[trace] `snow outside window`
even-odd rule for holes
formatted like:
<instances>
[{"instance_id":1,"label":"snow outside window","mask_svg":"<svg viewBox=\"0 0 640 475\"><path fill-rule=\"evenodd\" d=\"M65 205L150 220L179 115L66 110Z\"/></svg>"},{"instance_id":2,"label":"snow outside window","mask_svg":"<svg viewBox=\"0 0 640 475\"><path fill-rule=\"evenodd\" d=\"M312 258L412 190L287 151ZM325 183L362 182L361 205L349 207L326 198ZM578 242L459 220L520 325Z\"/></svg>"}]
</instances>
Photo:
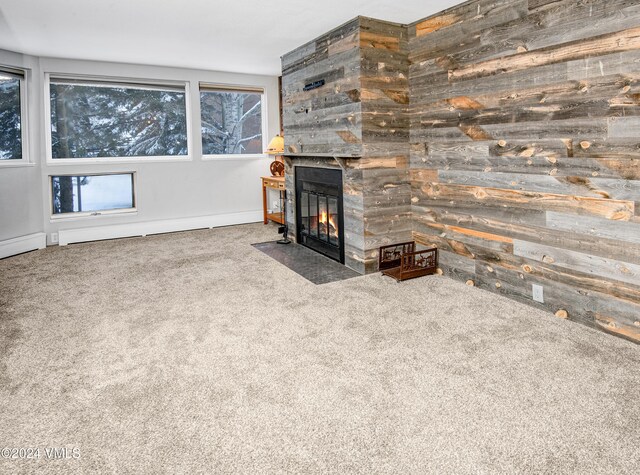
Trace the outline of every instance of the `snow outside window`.
<instances>
[{"instance_id":1,"label":"snow outside window","mask_svg":"<svg viewBox=\"0 0 640 475\"><path fill-rule=\"evenodd\" d=\"M97 215L106 212L135 210L134 173L119 173L117 174L87 175L79 176L63 175L51 177L51 188L52 216L72 213L92 214Z\"/></svg>"},{"instance_id":2,"label":"snow outside window","mask_svg":"<svg viewBox=\"0 0 640 475\"><path fill-rule=\"evenodd\" d=\"M186 85L157 85L135 84L99 80L56 78L52 77L49 82L50 104L50 155L52 160L63 159L146 157L176 157L188 155L188 131Z\"/></svg>"}]
</instances>

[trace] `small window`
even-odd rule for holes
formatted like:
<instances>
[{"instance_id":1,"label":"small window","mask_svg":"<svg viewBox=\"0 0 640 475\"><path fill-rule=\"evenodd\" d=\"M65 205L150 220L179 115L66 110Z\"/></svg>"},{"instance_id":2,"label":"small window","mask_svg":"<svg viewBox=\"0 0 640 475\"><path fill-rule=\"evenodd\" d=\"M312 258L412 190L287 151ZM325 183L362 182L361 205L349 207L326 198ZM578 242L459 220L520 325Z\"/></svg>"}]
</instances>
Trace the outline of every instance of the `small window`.
<instances>
[{"instance_id":1,"label":"small window","mask_svg":"<svg viewBox=\"0 0 640 475\"><path fill-rule=\"evenodd\" d=\"M118 210L122 211L135 209L134 182L134 177L133 173L119 174L90 175L76 176L64 175L51 177L52 203L52 215L63 215L73 213L100 214L104 211L112 212Z\"/></svg>"},{"instance_id":2,"label":"small window","mask_svg":"<svg viewBox=\"0 0 640 475\"><path fill-rule=\"evenodd\" d=\"M23 110L25 106L24 102L24 72L17 70L7 69L0 67L0 161L6 161L19 160L23 159L24 154L23 145L24 141Z\"/></svg>"},{"instance_id":3,"label":"small window","mask_svg":"<svg viewBox=\"0 0 640 475\"><path fill-rule=\"evenodd\" d=\"M50 150L52 159L113 158L140 157L175 157L188 155L188 139L186 85L164 86L85 80L51 78L49 83L51 139Z\"/></svg>"},{"instance_id":4,"label":"small window","mask_svg":"<svg viewBox=\"0 0 640 475\"><path fill-rule=\"evenodd\" d=\"M237 89L209 86L201 84L200 89L201 113L201 128L203 155L249 155L262 154L264 149L263 138L263 90L246 88Z\"/></svg>"}]
</instances>

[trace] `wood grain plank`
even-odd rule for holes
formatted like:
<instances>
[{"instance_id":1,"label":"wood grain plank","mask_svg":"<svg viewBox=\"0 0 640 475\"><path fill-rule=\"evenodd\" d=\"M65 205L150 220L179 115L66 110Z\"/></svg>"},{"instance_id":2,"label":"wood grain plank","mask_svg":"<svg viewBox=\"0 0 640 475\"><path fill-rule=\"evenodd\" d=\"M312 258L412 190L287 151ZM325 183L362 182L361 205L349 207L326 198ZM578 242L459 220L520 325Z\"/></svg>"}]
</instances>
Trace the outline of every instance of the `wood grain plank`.
<instances>
[{"instance_id":1,"label":"wood grain plank","mask_svg":"<svg viewBox=\"0 0 640 475\"><path fill-rule=\"evenodd\" d=\"M543 175L523 174L500 172L479 172L454 170L456 171L441 170L438 175L441 183L456 184L547 193L553 193L569 195L632 201L640 201L640 181L572 176Z\"/></svg>"},{"instance_id":2,"label":"wood grain plank","mask_svg":"<svg viewBox=\"0 0 640 475\"><path fill-rule=\"evenodd\" d=\"M621 260L640 265L640 244L626 241L625 246L620 246L620 237L615 236L598 236L577 231L560 232L549 224L543 215L551 213L538 212L518 213L499 212L493 209L486 209L478 210L442 207L439 201L429 203L423 207L414 206L414 221L418 223L422 222L443 224L461 227L487 233L503 235L507 237L590 254L596 256ZM602 219L603 226L618 222ZM576 220L588 217L573 216Z\"/></svg>"},{"instance_id":3,"label":"wood grain plank","mask_svg":"<svg viewBox=\"0 0 640 475\"><path fill-rule=\"evenodd\" d=\"M565 62L585 58L632 50L640 48L640 28L632 28L618 32L611 33L583 40L579 40L551 47L485 61L449 71L449 80L456 80L468 79L491 76L499 74L503 71L515 71L524 70L536 66Z\"/></svg>"},{"instance_id":4,"label":"wood grain plank","mask_svg":"<svg viewBox=\"0 0 640 475\"><path fill-rule=\"evenodd\" d=\"M413 187L414 204L424 200L439 200L450 203L451 207L460 204L482 206L489 205L516 208L535 209L547 211L561 211L571 210L576 213L591 216L597 216L620 221L629 221L634 214L635 203L630 201L571 196L551 193L544 193L460 185L452 185L440 183L420 183Z\"/></svg>"},{"instance_id":5,"label":"wood grain plank","mask_svg":"<svg viewBox=\"0 0 640 475\"><path fill-rule=\"evenodd\" d=\"M574 251L566 250L518 240L514 240L514 255L524 257L549 264L553 264L558 267L567 268L589 274L601 276L608 279L629 283L640 287L640 265L632 264L616 260L599 257Z\"/></svg>"},{"instance_id":6,"label":"wood grain plank","mask_svg":"<svg viewBox=\"0 0 640 475\"><path fill-rule=\"evenodd\" d=\"M479 42L471 44L463 50L446 56L449 62L462 66L521 52L537 50L547 47L590 38L596 35L608 34L637 26L640 7L634 0L613 0L605 2L597 0L589 0L578 2L571 0L563 0L557 2L551 7L482 31Z\"/></svg>"},{"instance_id":7,"label":"wood grain plank","mask_svg":"<svg viewBox=\"0 0 640 475\"><path fill-rule=\"evenodd\" d=\"M564 213L550 212L546 213L547 226L551 228L566 232L586 234L601 238L614 240L621 242L640 244L640 224L619 222L594 217L578 216Z\"/></svg>"}]
</instances>

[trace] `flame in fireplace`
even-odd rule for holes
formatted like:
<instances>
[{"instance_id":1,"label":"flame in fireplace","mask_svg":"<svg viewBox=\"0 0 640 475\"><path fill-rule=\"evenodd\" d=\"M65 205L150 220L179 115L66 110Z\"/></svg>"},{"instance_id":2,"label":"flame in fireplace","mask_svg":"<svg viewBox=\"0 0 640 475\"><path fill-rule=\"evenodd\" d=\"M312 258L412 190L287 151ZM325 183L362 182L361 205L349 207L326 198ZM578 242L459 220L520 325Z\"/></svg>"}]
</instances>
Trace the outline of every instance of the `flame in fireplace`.
<instances>
[{"instance_id":1,"label":"flame in fireplace","mask_svg":"<svg viewBox=\"0 0 640 475\"><path fill-rule=\"evenodd\" d=\"M319 222L326 227L329 223L328 229L331 236L338 237L338 228L335 222L335 216L328 216L327 212L323 211L320 217Z\"/></svg>"}]
</instances>

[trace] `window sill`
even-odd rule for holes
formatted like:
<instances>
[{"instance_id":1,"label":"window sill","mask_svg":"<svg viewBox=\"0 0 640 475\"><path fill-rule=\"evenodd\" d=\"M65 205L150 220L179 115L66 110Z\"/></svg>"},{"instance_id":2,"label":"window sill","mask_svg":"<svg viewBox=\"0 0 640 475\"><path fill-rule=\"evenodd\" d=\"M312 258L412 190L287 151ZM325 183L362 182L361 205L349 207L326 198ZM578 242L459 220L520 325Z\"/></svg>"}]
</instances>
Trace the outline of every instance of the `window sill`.
<instances>
[{"instance_id":1,"label":"window sill","mask_svg":"<svg viewBox=\"0 0 640 475\"><path fill-rule=\"evenodd\" d=\"M93 164L140 164L147 163L170 162L188 162L193 161L192 157L190 156L168 157L115 157L111 158L107 157L93 158L58 159L47 159L47 165L52 166L74 165Z\"/></svg>"},{"instance_id":2,"label":"window sill","mask_svg":"<svg viewBox=\"0 0 640 475\"><path fill-rule=\"evenodd\" d=\"M236 161L259 160L263 160L269 158L269 156L265 154L239 154L235 155L202 155L202 161Z\"/></svg>"},{"instance_id":3,"label":"window sill","mask_svg":"<svg viewBox=\"0 0 640 475\"><path fill-rule=\"evenodd\" d=\"M67 213L50 216L50 221L51 223L63 221L69 221L84 220L88 218L98 218L111 217L125 215L137 215L137 208L133 208L131 209L109 210L93 212L89 212Z\"/></svg>"},{"instance_id":4,"label":"window sill","mask_svg":"<svg viewBox=\"0 0 640 475\"><path fill-rule=\"evenodd\" d=\"M35 167L36 163L24 161L25 160L18 160L4 161L0 160L0 168L10 168L31 167Z\"/></svg>"}]
</instances>

